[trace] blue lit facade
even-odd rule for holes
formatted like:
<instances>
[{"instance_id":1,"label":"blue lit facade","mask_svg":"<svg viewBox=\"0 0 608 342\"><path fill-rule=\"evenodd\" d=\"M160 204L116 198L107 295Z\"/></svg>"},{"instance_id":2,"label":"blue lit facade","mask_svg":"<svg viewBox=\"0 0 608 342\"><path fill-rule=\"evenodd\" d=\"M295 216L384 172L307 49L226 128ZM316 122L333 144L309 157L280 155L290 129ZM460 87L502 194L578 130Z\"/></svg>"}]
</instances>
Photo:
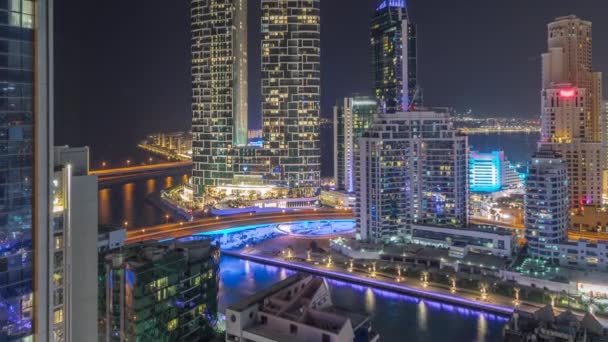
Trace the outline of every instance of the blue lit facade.
<instances>
[{"instance_id":1,"label":"blue lit facade","mask_svg":"<svg viewBox=\"0 0 608 342\"><path fill-rule=\"evenodd\" d=\"M28 0L0 1L0 80L0 341L11 340L31 336L33 332L34 303L33 298L33 255L32 229L33 225L34 155L34 119L34 66L35 48L34 1Z\"/></svg>"},{"instance_id":2,"label":"blue lit facade","mask_svg":"<svg viewBox=\"0 0 608 342\"><path fill-rule=\"evenodd\" d=\"M475 192L495 192L501 190L502 186L502 164L504 161L504 152L500 151L494 151L487 153L480 153L475 151L471 151L469 159L469 183L470 191Z\"/></svg>"}]
</instances>

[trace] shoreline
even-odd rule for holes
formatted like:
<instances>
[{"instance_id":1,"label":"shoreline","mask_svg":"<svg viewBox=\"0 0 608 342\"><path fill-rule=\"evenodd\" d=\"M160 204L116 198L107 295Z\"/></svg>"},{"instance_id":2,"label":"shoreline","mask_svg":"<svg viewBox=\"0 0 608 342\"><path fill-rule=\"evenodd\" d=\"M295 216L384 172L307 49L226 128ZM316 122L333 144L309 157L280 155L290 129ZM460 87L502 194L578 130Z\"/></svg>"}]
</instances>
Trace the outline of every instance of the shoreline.
<instances>
[{"instance_id":1,"label":"shoreline","mask_svg":"<svg viewBox=\"0 0 608 342\"><path fill-rule=\"evenodd\" d=\"M344 272L328 270L317 267L260 256L243 253L237 250L221 250L222 254L246 260L285 268L308 273L329 278L348 282L407 295L413 295L446 303L458 305L480 310L490 313L506 316L510 316L516 308L482 302L454 295L437 292L430 290L422 290L406 285L400 285L382 280L370 279Z\"/></svg>"}]
</instances>

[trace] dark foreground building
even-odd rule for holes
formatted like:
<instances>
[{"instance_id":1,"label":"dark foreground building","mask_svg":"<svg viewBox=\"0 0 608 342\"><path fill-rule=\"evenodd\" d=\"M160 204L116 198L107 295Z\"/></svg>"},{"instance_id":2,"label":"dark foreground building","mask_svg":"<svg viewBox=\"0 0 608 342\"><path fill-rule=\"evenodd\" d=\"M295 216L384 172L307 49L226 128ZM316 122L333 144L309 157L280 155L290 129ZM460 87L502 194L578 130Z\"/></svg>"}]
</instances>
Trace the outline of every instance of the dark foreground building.
<instances>
[{"instance_id":1,"label":"dark foreground building","mask_svg":"<svg viewBox=\"0 0 608 342\"><path fill-rule=\"evenodd\" d=\"M100 331L101 341L211 341L214 335L213 327L217 319L217 310L219 255L218 248L206 241L190 242L168 244L152 243L127 247L121 251L106 254L102 286L105 292L100 305L105 309Z\"/></svg>"}]
</instances>

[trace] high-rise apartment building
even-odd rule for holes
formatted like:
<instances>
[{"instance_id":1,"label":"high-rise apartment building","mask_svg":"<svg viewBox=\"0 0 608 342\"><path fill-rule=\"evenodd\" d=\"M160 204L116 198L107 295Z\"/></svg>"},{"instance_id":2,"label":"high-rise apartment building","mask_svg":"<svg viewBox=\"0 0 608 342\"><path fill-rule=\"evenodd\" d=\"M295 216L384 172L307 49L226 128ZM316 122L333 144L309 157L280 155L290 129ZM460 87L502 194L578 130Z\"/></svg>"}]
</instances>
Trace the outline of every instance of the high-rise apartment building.
<instances>
[{"instance_id":1,"label":"high-rise apartment building","mask_svg":"<svg viewBox=\"0 0 608 342\"><path fill-rule=\"evenodd\" d=\"M199 200L203 199L205 187L219 185L231 182L233 174L233 161L230 155L230 149L247 144L247 29L247 0L191 0L191 44L193 157L193 184L195 197Z\"/></svg>"},{"instance_id":2,"label":"high-rise apartment building","mask_svg":"<svg viewBox=\"0 0 608 342\"><path fill-rule=\"evenodd\" d=\"M467 169L468 148L467 137L458 134L447 114L430 112L404 112L391 114L379 114L371 128L365 132L360 140L355 189L358 196L356 210L358 231L362 239L376 242L401 240L411 238L411 224L425 224L437 226L463 227L467 225L468 202Z\"/></svg>"},{"instance_id":3,"label":"high-rise apartment building","mask_svg":"<svg viewBox=\"0 0 608 342\"><path fill-rule=\"evenodd\" d=\"M543 146L533 157L528 166L528 175L526 181L525 202L525 234L528 245L528 251L531 256L553 260L558 264L560 257L559 243L565 242L570 222L570 215L569 184L566 164L558 153L551 150L551 146Z\"/></svg>"},{"instance_id":4,"label":"high-rise apartment building","mask_svg":"<svg viewBox=\"0 0 608 342\"><path fill-rule=\"evenodd\" d=\"M409 18L405 0L383 0L377 7L371 22L371 36L373 79L373 89L381 112L392 113L406 111L422 105L422 89L418 86L417 67L417 49L416 26Z\"/></svg>"},{"instance_id":5,"label":"high-rise apartment building","mask_svg":"<svg viewBox=\"0 0 608 342\"><path fill-rule=\"evenodd\" d=\"M48 277L52 296L49 298L52 318L53 341L85 341L97 335L97 287L98 283L97 272L98 214L98 189L97 176L89 174L89 152L87 147L83 148L56 147L54 151L54 174L51 191L52 195L52 204L51 223L52 231L50 268Z\"/></svg>"},{"instance_id":6,"label":"high-rise apartment building","mask_svg":"<svg viewBox=\"0 0 608 342\"><path fill-rule=\"evenodd\" d=\"M134 245L106 254L104 262L104 269L101 276L105 283L102 288L105 292L102 297L104 307L103 328L100 335L102 341L210 341L213 335L212 326L217 318L218 274L219 250L208 241L190 241L165 244L154 242L141 245Z\"/></svg>"},{"instance_id":7,"label":"high-rise apartment building","mask_svg":"<svg viewBox=\"0 0 608 342\"><path fill-rule=\"evenodd\" d=\"M352 97L344 98L343 104L339 104L334 107L334 173L337 190L343 190L349 192L354 192L355 170L355 163L358 146L358 141L364 131L370 127L377 111L377 105L375 99L371 97L356 96Z\"/></svg>"},{"instance_id":8,"label":"high-rise apartment building","mask_svg":"<svg viewBox=\"0 0 608 342\"><path fill-rule=\"evenodd\" d=\"M264 147L270 151L271 157L270 163L274 172L279 173L284 183L303 195L313 195L320 185L320 126L319 122L320 106L320 0L287 1L283 0L261 0L262 14L261 22L262 38L262 112Z\"/></svg>"},{"instance_id":9,"label":"high-rise apartment building","mask_svg":"<svg viewBox=\"0 0 608 342\"><path fill-rule=\"evenodd\" d=\"M601 81L601 73L592 71L592 23L573 16L559 17L548 25L548 51L542 55L542 87L541 144L550 145L552 150L559 152L566 163L570 182L570 198L573 206L592 205L600 205L604 200L605 193L604 184L606 160L605 135L602 116L601 101L602 90Z\"/></svg>"},{"instance_id":10,"label":"high-rise apartment building","mask_svg":"<svg viewBox=\"0 0 608 342\"><path fill-rule=\"evenodd\" d=\"M0 2L0 13L4 19L0 24L0 68L2 72L0 76L0 151L0 341L27 340L35 337L42 341L52 339L50 302L49 271L51 256L51 239L49 226L50 212L50 187L52 176L52 158L51 154L52 140L52 0L14 0Z\"/></svg>"}]
</instances>

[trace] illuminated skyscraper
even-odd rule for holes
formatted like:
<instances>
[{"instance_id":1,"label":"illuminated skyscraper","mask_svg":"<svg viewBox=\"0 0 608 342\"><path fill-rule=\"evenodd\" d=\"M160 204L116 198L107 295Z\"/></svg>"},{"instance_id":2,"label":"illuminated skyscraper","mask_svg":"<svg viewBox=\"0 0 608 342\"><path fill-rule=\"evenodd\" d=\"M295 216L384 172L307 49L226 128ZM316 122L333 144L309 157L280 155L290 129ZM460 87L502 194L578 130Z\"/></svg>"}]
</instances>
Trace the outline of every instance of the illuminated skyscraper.
<instances>
[{"instance_id":1,"label":"illuminated skyscraper","mask_svg":"<svg viewBox=\"0 0 608 342\"><path fill-rule=\"evenodd\" d=\"M0 341L26 340L36 337L41 341L52 340L52 331L48 323L52 321L51 296L49 284L49 264L52 260L50 228L49 230L50 207L49 203L52 172L51 148L52 144L52 29L51 0L14 0L0 2L0 13L4 19L0 24L0 68L2 72L0 76L0 160Z\"/></svg>"},{"instance_id":2,"label":"illuminated skyscraper","mask_svg":"<svg viewBox=\"0 0 608 342\"><path fill-rule=\"evenodd\" d=\"M371 22L371 36L373 79L373 88L381 112L392 113L406 111L422 105L422 89L418 86L417 73L417 56L416 25L409 18L405 0L383 0L377 7Z\"/></svg>"},{"instance_id":3,"label":"illuminated skyscraper","mask_svg":"<svg viewBox=\"0 0 608 342\"><path fill-rule=\"evenodd\" d=\"M50 301L53 341L84 341L97 334L97 289L98 283L97 268L93 265L97 265L98 221L98 184L96 175L89 175L89 152L87 147L83 148L55 147L54 152L54 171L51 189L52 201L51 225L52 229L51 246L52 256L49 265Z\"/></svg>"},{"instance_id":4,"label":"illuminated skyscraper","mask_svg":"<svg viewBox=\"0 0 608 342\"><path fill-rule=\"evenodd\" d=\"M233 162L229 151L234 147L247 145L247 139L247 4L247 0L191 0L191 44L192 96L193 168L193 185L195 197L200 200L204 197L205 187L219 185L231 182L233 174Z\"/></svg>"},{"instance_id":5,"label":"illuminated skyscraper","mask_svg":"<svg viewBox=\"0 0 608 342\"><path fill-rule=\"evenodd\" d=\"M412 224L425 224L434 226L465 227L468 222L468 197L467 174L468 142L466 136L458 134L447 114L430 112L402 112L390 114L381 114L377 116L371 128L366 130L359 142L359 148L355 188L358 198L356 207L357 225L358 231L362 239L378 242L384 242L407 239L412 235Z\"/></svg>"},{"instance_id":6,"label":"illuminated skyscraper","mask_svg":"<svg viewBox=\"0 0 608 342\"><path fill-rule=\"evenodd\" d=\"M320 185L320 126L319 122L320 106L320 0L289 1L285 0L262 0L262 113L264 145L272 155L270 162L274 172L279 174L284 183L304 195L312 195Z\"/></svg>"},{"instance_id":7,"label":"illuminated skyscraper","mask_svg":"<svg viewBox=\"0 0 608 342\"><path fill-rule=\"evenodd\" d=\"M592 23L572 16L558 18L548 25L548 52L542 55L542 88L541 141L542 145L550 145L552 150L559 152L566 163L570 180L570 198L573 206L598 205L604 201L604 171L606 163L606 153L601 104L601 73L592 71Z\"/></svg>"},{"instance_id":8,"label":"illuminated skyscraper","mask_svg":"<svg viewBox=\"0 0 608 342\"><path fill-rule=\"evenodd\" d=\"M343 104L334 106L334 173L336 180L336 189L350 192L354 191L355 167L355 163L358 146L358 140L362 135L364 131L370 127L377 111L377 105L375 99L371 97L365 97L358 96L345 98Z\"/></svg>"},{"instance_id":9,"label":"illuminated skyscraper","mask_svg":"<svg viewBox=\"0 0 608 342\"><path fill-rule=\"evenodd\" d=\"M525 233L530 256L559 261L560 255L558 244L564 242L567 237L567 231L570 225L570 202L568 198L569 186L566 166L557 152L551 150L549 146L543 146L540 150L532 159L529 164L526 182L525 203Z\"/></svg>"}]
</instances>

